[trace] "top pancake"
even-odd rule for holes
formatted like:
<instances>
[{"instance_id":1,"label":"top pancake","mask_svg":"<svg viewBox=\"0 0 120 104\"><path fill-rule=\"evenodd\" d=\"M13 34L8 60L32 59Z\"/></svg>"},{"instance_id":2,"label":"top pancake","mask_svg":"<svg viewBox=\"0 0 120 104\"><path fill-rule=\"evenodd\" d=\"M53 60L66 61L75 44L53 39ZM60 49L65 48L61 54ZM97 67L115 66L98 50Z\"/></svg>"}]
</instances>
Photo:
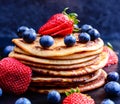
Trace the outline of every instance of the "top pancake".
<instances>
[{"instance_id":1,"label":"top pancake","mask_svg":"<svg viewBox=\"0 0 120 104\"><path fill-rule=\"evenodd\" d=\"M74 46L70 47L67 47L64 43L64 38L62 37L54 37L54 42L53 46L49 47L51 48L46 49L42 48L40 44L39 45L39 41L40 37L36 37L38 38L32 43L27 43L22 39L21 38L17 39L13 39L12 42L18 47L24 51L32 55L42 57L49 57L60 56L64 56L72 54L81 52L86 51L92 51L100 49L102 46L103 48L104 43L103 43L102 39L99 38L94 41L90 41L84 44L85 43L79 43L78 40L78 34L75 34L77 41Z\"/></svg>"}]
</instances>

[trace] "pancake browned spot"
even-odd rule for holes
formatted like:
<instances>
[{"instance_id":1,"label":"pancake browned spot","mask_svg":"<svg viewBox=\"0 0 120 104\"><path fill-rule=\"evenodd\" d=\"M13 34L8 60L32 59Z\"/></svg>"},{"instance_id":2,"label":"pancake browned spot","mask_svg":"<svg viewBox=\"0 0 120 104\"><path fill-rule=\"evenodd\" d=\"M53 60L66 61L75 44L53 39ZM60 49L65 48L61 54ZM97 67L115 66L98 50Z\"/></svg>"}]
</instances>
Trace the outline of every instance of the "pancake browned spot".
<instances>
[{"instance_id":1,"label":"pancake browned spot","mask_svg":"<svg viewBox=\"0 0 120 104\"><path fill-rule=\"evenodd\" d=\"M77 87L80 89L80 92L83 92L95 89L100 87L104 85L105 83L106 77L107 75L105 71L103 69L101 74L97 79L84 84L78 85L80 86L75 86L74 88L78 88ZM63 88L58 88L54 86L55 87L50 87L52 88L41 86L43 87L29 87L29 90L34 92L43 93L47 93L52 90L56 90L60 92L61 93L65 93L65 91L69 91L71 87Z\"/></svg>"}]
</instances>

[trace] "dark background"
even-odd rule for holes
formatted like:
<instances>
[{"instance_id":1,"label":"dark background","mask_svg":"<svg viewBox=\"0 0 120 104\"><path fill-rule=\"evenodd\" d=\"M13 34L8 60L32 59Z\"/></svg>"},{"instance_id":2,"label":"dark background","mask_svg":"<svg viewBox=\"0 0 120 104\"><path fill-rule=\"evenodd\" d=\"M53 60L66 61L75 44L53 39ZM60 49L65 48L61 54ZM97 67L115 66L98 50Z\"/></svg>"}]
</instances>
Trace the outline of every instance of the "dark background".
<instances>
[{"instance_id":1,"label":"dark background","mask_svg":"<svg viewBox=\"0 0 120 104\"><path fill-rule=\"evenodd\" d=\"M17 28L23 25L34 28L37 31L41 25L43 25L48 19L53 14L61 12L65 7L71 8L67 11L70 12L75 12L80 16L78 17L80 21L79 26L83 25L84 24L89 24L96 28L100 31L101 35L101 37L104 41L105 43L109 42L113 45L114 49L118 54L119 57L120 49L120 44L119 46L120 38L120 0L0 0L0 54L1 54L4 47L11 44L11 39L16 37L16 32ZM23 96L27 97L31 100L33 104L47 104L46 101L46 95L42 95L34 93L29 93L27 92L26 94L18 96L9 95L3 94L3 95L0 99L0 104L14 104L17 98ZM87 93L89 94L95 99L96 103L96 104L100 104L101 100L103 100L106 96L104 92L103 88L101 88L94 91ZM114 66L110 67L107 68L107 71L113 71L115 70L119 72L119 68L120 64L118 66ZM118 97L113 99L116 103L116 104L120 104L120 97Z\"/></svg>"},{"instance_id":2,"label":"dark background","mask_svg":"<svg viewBox=\"0 0 120 104\"><path fill-rule=\"evenodd\" d=\"M114 37L118 36L120 32L120 0L0 0L0 43L0 47L3 47L9 44L10 44L11 38L16 37L16 31L18 27L23 25L34 28L37 31L39 27L45 23L48 19L51 16L56 13L58 13L62 11L65 7L69 7L71 9L67 12L75 12L80 16L78 17L81 22L80 21L79 26L83 25L84 24L89 24L96 28L100 31L102 37L109 38L109 37L112 33L113 37L112 37L114 40Z\"/></svg>"}]
</instances>

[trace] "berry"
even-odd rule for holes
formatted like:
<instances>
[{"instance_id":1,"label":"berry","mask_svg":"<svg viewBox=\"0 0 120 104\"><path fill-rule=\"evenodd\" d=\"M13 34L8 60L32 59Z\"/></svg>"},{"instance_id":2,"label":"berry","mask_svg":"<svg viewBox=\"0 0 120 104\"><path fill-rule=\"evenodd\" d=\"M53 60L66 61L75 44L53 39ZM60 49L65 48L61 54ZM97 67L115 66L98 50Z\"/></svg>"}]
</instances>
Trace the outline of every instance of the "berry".
<instances>
[{"instance_id":1,"label":"berry","mask_svg":"<svg viewBox=\"0 0 120 104\"><path fill-rule=\"evenodd\" d=\"M92 29L94 28L90 25L86 24L84 24L81 28L82 33L83 32L87 32Z\"/></svg>"},{"instance_id":2,"label":"berry","mask_svg":"<svg viewBox=\"0 0 120 104\"><path fill-rule=\"evenodd\" d=\"M108 99L104 99L101 103L102 104L115 104L112 100Z\"/></svg>"},{"instance_id":3,"label":"berry","mask_svg":"<svg viewBox=\"0 0 120 104\"><path fill-rule=\"evenodd\" d=\"M78 20L77 19L77 14L75 13L71 13L67 14L66 11L68 8L64 8L66 9L61 13L58 13L52 16L43 26L39 28L38 33L41 35L47 35L48 34L52 36L58 35L65 36L72 33L74 29L74 24L77 24Z\"/></svg>"},{"instance_id":4,"label":"berry","mask_svg":"<svg viewBox=\"0 0 120 104\"><path fill-rule=\"evenodd\" d=\"M72 89L71 92L66 92L67 97L64 99L62 104L95 104L95 102L91 97L81 93L79 93L78 89L76 90Z\"/></svg>"},{"instance_id":5,"label":"berry","mask_svg":"<svg viewBox=\"0 0 120 104\"><path fill-rule=\"evenodd\" d=\"M97 29L92 29L88 31L88 33L90 36L92 41L93 41L101 36L100 35L100 34Z\"/></svg>"},{"instance_id":6,"label":"berry","mask_svg":"<svg viewBox=\"0 0 120 104\"><path fill-rule=\"evenodd\" d=\"M9 45L5 47L3 51L4 58L5 57L7 57L9 53L13 51L14 47L15 46Z\"/></svg>"},{"instance_id":7,"label":"berry","mask_svg":"<svg viewBox=\"0 0 120 104\"><path fill-rule=\"evenodd\" d=\"M113 64L117 64L118 62L118 57L114 51L110 48L108 46L104 46L103 51L107 53L108 53L108 60L106 64L106 66L109 66Z\"/></svg>"},{"instance_id":8,"label":"berry","mask_svg":"<svg viewBox=\"0 0 120 104\"><path fill-rule=\"evenodd\" d=\"M118 82L112 81L110 82L108 82L104 87L104 89L107 94L111 96L116 96L120 94L120 84Z\"/></svg>"},{"instance_id":9,"label":"berry","mask_svg":"<svg viewBox=\"0 0 120 104\"><path fill-rule=\"evenodd\" d=\"M119 79L119 74L116 72L110 72L109 74L108 72L107 79L109 81L118 81Z\"/></svg>"},{"instance_id":10,"label":"berry","mask_svg":"<svg viewBox=\"0 0 120 104\"><path fill-rule=\"evenodd\" d=\"M17 29L17 33L18 37L22 38L23 37L23 33L27 30L29 30L29 28L25 26L22 26Z\"/></svg>"},{"instance_id":11,"label":"berry","mask_svg":"<svg viewBox=\"0 0 120 104\"><path fill-rule=\"evenodd\" d=\"M79 42L84 43L88 42L89 40L90 42L90 35L87 33L80 33L78 36Z\"/></svg>"},{"instance_id":12,"label":"berry","mask_svg":"<svg viewBox=\"0 0 120 104\"><path fill-rule=\"evenodd\" d=\"M31 104L31 101L28 99L24 97L17 99L15 103L16 104Z\"/></svg>"},{"instance_id":13,"label":"berry","mask_svg":"<svg viewBox=\"0 0 120 104\"><path fill-rule=\"evenodd\" d=\"M54 40L53 37L52 37L48 35L45 35L41 37L39 41L40 45L45 48L47 48L53 45L54 44Z\"/></svg>"},{"instance_id":14,"label":"berry","mask_svg":"<svg viewBox=\"0 0 120 104\"><path fill-rule=\"evenodd\" d=\"M3 92L1 88L0 89L0 95L1 97Z\"/></svg>"},{"instance_id":15,"label":"berry","mask_svg":"<svg viewBox=\"0 0 120 104\"><path fill-rule=\"evenodd\" d=\"M71 35L67 35L64 39L64 42L66 46L73 46L75 44L76 40L75 36Z\"/></svg>"},{"instance_id":16,"label":"berry","mask_svg":"<svg viewBox=\"0 0 120 104\"><path fill-rule=\"evenodd\" d=\"M23 40L28 43L33 43L31 42L35 41L37 35L34 29L30 28L32 29L26 30L23 34Z\"/></svg>"},{"instance_id":17,"label":"berry","mask_svg":"<svg viewBox=\"0 0 120 104\"><path fill-rule=\"evenodd\" d=\"M53 90L49 92L47 97L47 101L51 104L58 104L60 102L61 98L61 97L60 93L54 90Z\"/></svg>"},{"instance_id":18,"label":"berry","mask_svg":"<svg viewBox=\"0 0 120 104\"><path fill-rule=\"evenodd\" d=\"M10 93L16 94L20 94L24 93L27 89L31 81L31 76L32 72L30 68L30 67L27 66L21 63L21 62L14 58L6 57L8 58L3 58L0 62L0 87L1 87L3 91Z\"/></svg>"}]
</instances>

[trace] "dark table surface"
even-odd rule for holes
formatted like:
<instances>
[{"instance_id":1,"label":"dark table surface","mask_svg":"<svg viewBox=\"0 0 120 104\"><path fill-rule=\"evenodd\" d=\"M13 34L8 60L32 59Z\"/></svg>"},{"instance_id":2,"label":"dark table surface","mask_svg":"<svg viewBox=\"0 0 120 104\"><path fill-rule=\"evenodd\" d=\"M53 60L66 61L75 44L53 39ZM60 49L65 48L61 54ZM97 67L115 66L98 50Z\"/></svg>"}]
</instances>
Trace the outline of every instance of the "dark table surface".
<instances>
[{"instance_id":1,"label":"dark table surface","mask_svg":"<svg viewBox=\"0 0 120 104\"><path fill-rule=\"evenodd\" d=\"M34 28L36 30L53 14L60 12L66 7L71 7L70 11L76 11L79 15L79 19L81 20L80 25L87 23L87 24L91 24L91 25L99 30L101 34L101 38L103 39L105 43L109 42L113 45L114 49L118 54L119 59L120 61L120 55L119 57L120 49L120 44L119 46L120 38L120 18L119 20L120 15L119 10L120 10L119 6L120 2L119 0L109 0L109 3L104 0L95 0L97 1L91 0L75 0L77 1L71 0L60 0L10 0L0 0L0 56L2 53L2 51L5 46L12 44L11 41L12 38L16 37L16 30L19 26L23 25ZM0 104L14 104L16 100L20 97L26 97L30 99L32 103L33 104L47 104L46 98L47 94L40 94L29 92L27 91L25 94L17 96L8 94L4 94L4 91L2 97L0 97ZM94 98L96 102L96 104L100 104L100 103L103 99L107 97L104 91L103 87L100 88L93 91L85 92ZM120 73L120 63L117 65L113 65L104 69L108 72L115 71L116 71ZM115 104L120 104L120 97L116 97L114 98L110 98L115 101ZM65 96L66 95L62 95L62 100Z\"/></svg>"}]
</instances>

